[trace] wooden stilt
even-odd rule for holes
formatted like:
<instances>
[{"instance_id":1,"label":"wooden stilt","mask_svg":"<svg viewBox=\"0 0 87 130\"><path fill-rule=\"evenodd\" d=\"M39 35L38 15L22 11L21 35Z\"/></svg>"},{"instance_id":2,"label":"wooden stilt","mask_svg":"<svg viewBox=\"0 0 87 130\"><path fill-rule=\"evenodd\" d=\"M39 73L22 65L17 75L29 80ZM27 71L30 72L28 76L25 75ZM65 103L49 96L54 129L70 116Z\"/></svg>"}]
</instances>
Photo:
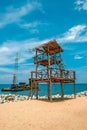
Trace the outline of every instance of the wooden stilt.
<instances>
[{"instance_id":1,"label":"wooden stilt","mask_svg":"<svg viewBox=\"0 0 87 130\"><path fill-rule=\"evenodd\" d=\"M63 101L64 97L64 94L63 85L61 81L60 85L61 89L61 98Z\"/></svg>"},{"instance_id":2,"label":"wooden stilt","mask_svg":"<svg viewBox=\"0 0 87 130\"><path fill-rule=\"evenodd\" d=\"M38 99L38 83L36 83L36 99Z\"/></svg>"},{"instance_id":3,"label":"wooden stilt","mask_svg":"<svg viewBox=\"0 0 87 130\"><path fill-rule=\"evenodd\" d=\"M52 83L51 79L52 73L52 69L50 68L49 72L50 70L50 77L49 81L50 79L49 87L49 91L50 101L52 101Z\"/></svg>"},{"instance_id":4,"label":"wooden stilt","mask_svg":"<svg viewBox=\"0 0 87 130\"><path fill-rule=\"evenodd\" d=\"M28 101L31 96L31 79L29 79L29 83L30 89L28 97Z\"/></svg>"},{"instance_id":5,"label":"wooden stilt","mask_svg":"<svg viewBox=\"0 0 87 130\"><path fill-rule=\"evenodd\" d=\"M74 98L76 98L76 85L74 81Z\"/></svg>"},{"instance_id":6,"label":"wooden stilt","mask_svg":"<svg viewBox=\"0 0 87 130\"><path fill-rule=\"evenodd\" d=\"M62 81L60 81L61 93L61 97L62 101L64 98L64 94L63 85ZM63 78L63 72L62 74L63 70L62 72L62 66L60 66L60 77Z\"/></svg>"},{"instance_id":7,"label":"wooden stilt","mask_svg":"<svg viewBox=\"0 0 87 130\"><path fill-rule=\"evenodd\" d=\"M52 100L52 83L50 78L49 89L49 98L51 102Z\"/></svg>"},{"instance_id":8,"label":"wooden stilt","mask_svg":"<svg viewBox=\"0 0 87 130\"><path fill-rule=\"evenodd\" d=\"M50 84L49 86L50 83L48 81L48 100L50 100ZM47 71L48 79L50 79L49 74L49 69L47 65Z\"/></svg>"},{"instance_id":9,"label":"wooden stilt","mask_svg":"<svg viewBox=\"0 0 87 130\"><path fill-rule=\"evenodd\" d=\"M31 87L30 85L31 88L30 90L31 100L33 96L32 84L32 79L31 81Z\"/></svg>"},{"instance_id":10,"label":"wooden stilt","mask_svg":"<svg viewBox=\"0 0 87 130\"><path fill-rule=\"evenodd\" d=\"M31 100L33 96L33 88L32 90L33 85L32 76L33 78L33 73L31 71L31 75L30 84L30 88L31 86L30 92Z\"/></svg>"},{"instance_id":11,"label":"wooden stilt","mask_svg":"<svg viewBox=\"0 0 87 130\"><path fill-rule=\"evenodd\" d=\"M36 99L38 99L38 83L36 81L35 83L36 95ZM37 72L38 70L38 64L36 64L36 80L38 76ZM37 49L36 52L36 60L38 60L37 57Z\"/></svg>"},{"instance_id":12,"label":"wooden stilt","mask_svg":"<svg viewBox=\"0 0 87 130\"><path fill-rule=\"evenodd\" d=\"M50 100L50 99L49 90L50 92L49 87L50 87L48 82L48 100Z\"/></svg>"},{"instance_id":13,"label":"wooden stilt","mask_svg":"<svg viewBox=\"0 0 87 130\"><path fill-rule=\"evenodd\" d=\"M76 77L75 70L73 74L74 76L74 98L76 98L76 86L75 81Z\"/></svg>"}]
</instances>

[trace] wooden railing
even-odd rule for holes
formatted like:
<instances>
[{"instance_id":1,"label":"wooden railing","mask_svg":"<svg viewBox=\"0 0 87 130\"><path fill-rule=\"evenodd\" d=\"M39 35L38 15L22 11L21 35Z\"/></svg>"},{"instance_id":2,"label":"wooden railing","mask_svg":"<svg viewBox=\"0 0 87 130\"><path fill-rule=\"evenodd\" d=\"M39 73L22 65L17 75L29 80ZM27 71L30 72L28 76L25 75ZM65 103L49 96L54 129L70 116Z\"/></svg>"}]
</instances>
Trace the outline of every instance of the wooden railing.
<instances>
[{"instance_id":1,"label":"wooden railing","mask_svg":"<svg viewBox=\"0 0 87 130\"><path fill-rule=\"evenodd\" d=\"M34 63L39 62L43 60L47 60L48 59L47 54L45 52L44 54L40 54L34 57ZM50 60L55 61L53 60L57 60L61 61L61 59L59 55L52 55L50 57L49 56Z\"/></svg>"},{"instance_id":2,"label":"wooden railing","mask_svg":"<svg viewBox=\"0 0 87 130\"><path fill-rule=\"evenodd\" d=\"M32 71L31 74L31 78L43 79L54 78L52 77L59 78L71 79L75 79L75 71L69 70L62 70L55 68L49 68L48 70L46 69L40 70L36 72L37 71Z\"/></svg>"}]
</instances>

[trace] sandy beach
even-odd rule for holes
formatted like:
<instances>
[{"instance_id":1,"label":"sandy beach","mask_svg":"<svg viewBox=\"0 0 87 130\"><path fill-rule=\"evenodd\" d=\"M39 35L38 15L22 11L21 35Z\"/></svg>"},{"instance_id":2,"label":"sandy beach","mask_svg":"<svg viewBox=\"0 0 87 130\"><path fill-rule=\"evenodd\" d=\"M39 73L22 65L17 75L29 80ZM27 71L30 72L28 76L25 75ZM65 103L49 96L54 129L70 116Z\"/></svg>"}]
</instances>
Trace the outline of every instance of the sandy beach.
<instances>
[{"instance_id":1,"label":"sandy beach","mask_svg":"<svg viewBox=\"0 0 87 130\"><path fill-rule=\"evenodd\" d=\"M50 102L42 100L34 100L20 101L20 102L0 104L0 130L87 130L87 97L77 97L79 98L60 101L54 101L50 103Z\"/></svg>"}]
</instances>

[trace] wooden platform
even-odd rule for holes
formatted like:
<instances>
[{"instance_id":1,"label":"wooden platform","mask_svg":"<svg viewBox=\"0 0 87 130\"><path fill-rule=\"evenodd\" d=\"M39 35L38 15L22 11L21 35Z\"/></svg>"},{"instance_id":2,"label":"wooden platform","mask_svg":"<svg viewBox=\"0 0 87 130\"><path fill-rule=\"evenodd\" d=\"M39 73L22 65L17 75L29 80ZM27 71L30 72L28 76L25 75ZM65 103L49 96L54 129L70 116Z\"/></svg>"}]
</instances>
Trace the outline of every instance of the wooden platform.
<instances>
[{"instance_id":1,"label":"wooden platform","mask_svg":"<svg viewBox=\"0 0 87 130\"><path fill-rule=\"evenodd\" d=\"M64 78L60 78L52 77L51 79L52 83L61 83L59 82L66 83L72 83L76 80L74 79L72 79L68 78L70 79ZM33 82L35 82L42 83L40 82L44 83L42 82L46 83L45 82L49 83L50 81L50 79L45 79L47 78L41 79L35 78L31 78L29 79Z\"/></svg>"},{"instance_id":2,"label":"wooden platform","mask_svg":"<svg viewBox=\"0 0 87 130\"><path fill-rule=\"evenodd\" d=\"M49 65L48 62L49 61L45 59L40 61L35 61L34 64L37 64L45 66ZM58 64L62 61L56 60L50 60L50 65L54 64Z\"/></svg>"}]
</instances>

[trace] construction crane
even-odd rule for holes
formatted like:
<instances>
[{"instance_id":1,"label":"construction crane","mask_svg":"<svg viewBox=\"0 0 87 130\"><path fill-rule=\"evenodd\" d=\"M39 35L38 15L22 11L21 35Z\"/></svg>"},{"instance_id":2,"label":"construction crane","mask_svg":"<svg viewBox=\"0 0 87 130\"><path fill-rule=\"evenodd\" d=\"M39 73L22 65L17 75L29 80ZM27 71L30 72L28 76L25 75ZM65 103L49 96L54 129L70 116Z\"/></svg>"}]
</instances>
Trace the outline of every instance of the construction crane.
<instances>
[{"instance_id":1,"label":"construction crane","mask_svg":"<svg viewBox=\"0 0 87 130\"><path fill-rule=\"evenodd\" d=\"M17 79L18 66L18 53L17 51L16 55L14 67L13 79L11 87L12 88L16 87Z\"/></svg>"}]
</instances>

